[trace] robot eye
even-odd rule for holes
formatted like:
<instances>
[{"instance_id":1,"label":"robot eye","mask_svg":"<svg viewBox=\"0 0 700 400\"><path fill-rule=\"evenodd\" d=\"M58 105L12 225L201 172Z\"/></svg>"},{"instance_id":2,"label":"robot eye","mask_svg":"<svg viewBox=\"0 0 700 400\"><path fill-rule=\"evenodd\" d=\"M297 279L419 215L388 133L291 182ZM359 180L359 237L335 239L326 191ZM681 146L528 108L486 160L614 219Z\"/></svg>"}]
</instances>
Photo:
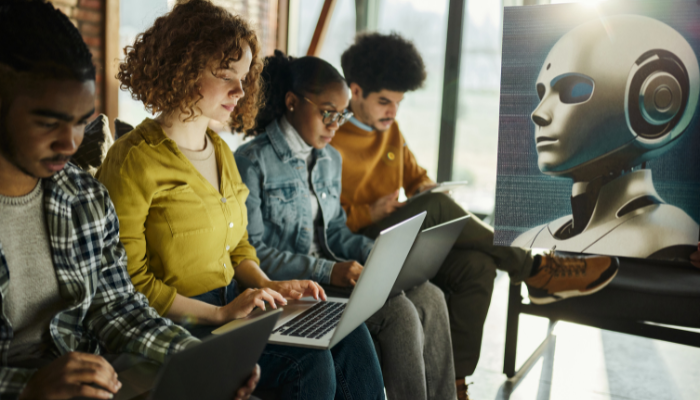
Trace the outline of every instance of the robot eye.
<instances>
[{"instance_id":1,"label":"robot eye","mask_svg":"<svg viewBox=\"0 0 700 400\"><path fill-rule=\"evenodd\" d=\"M587 77L579 75L569 75L558 80L556 84L560 99L564 104L573 104L585 102L590 98L593 92L594 86L593 80Z\"/></svg>"},{"instance_id":2,"label":"robot eye","mask_svg":"<svg viewBox=\"0 0 700 400\"><path fill-rule=\"evenodd\" d=\"M536 87L537 89L537 93L540 100L542 100L545 94L546 90L546 89L543 83L538 83Z\"/></svg>"}]
</instances>

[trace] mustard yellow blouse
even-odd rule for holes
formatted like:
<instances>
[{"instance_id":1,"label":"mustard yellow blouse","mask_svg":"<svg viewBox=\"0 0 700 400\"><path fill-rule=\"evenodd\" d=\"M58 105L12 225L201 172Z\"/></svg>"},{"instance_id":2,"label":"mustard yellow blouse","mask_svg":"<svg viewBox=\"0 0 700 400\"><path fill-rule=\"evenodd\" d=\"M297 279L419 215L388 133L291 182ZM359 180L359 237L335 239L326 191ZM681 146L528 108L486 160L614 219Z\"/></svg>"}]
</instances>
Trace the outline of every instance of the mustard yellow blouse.
<instances>
[{"instance_id":1,"label":"mustard yellow blouse","mask_svg":"<svg viewBox=\"0 0 700 400\"><path fill-rule=\"evenodd\" d=\"M254 247L248 242L246 201L249 191L242 181L230 149L222 139L211 130L207 132L214 146L221 184L218 191L198 172L173 141L167 137L158 123L147 119L112 146L96 176L108 189L120 222L120 237L127 253L127 268L136 289L146 295L151 305L162 315L167 313L177 293L190 297L228 285L233 277L235 267L246 258L259 264Z\"/></svg>"}]
</instances>

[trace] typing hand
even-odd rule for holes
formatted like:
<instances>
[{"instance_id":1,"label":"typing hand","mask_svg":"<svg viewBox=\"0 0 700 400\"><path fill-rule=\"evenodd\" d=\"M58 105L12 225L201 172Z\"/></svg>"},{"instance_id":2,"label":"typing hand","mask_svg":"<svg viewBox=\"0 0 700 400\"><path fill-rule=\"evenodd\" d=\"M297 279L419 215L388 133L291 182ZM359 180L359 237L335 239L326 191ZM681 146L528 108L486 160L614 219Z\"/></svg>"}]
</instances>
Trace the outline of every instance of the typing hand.
<instances>
[{"instance_id":1,"label":"typing hand","mask_svg":"<svg viewBox=\"0 0 700 400\"><path fill-rule=\"evenodd\" d=\"M265 301L274 309L279 305L285 305L288 303L281 294L270 288L263 289L247 289L241 293L232 301L228 304L217 309L217 314L216 321L221 324L228 322L232 320L246 317L257 307L266 311Z\"/></svg>"},{"instance_id":2,"label":"typing hand","mask_svg":"<svg viewBox=\"0 0 700 400\"><path fill-rule=\"evenodd\" d=\"M399 195L399 190L398 190L378 199L374 204L370 205L370 216L373 222L379 221L383 219L392 213L399 208L405 205L405 202L400 202L397 200Z\"/></svg>"},{"instance_id":3,"label":"typing hand","mask_svg":"<svg viewBox=\"0 0 700 400\"><path fill-rule=\"evenodd\" d=\"M348 262L336 263L334 266L331 275L331 285L342 287L356 286L355 285L363 269L362 265L355 261L346 261Z\"/></svg>"},{"instance_id":4,"label":"typing hand","mask_svg":"<svg viewBox=\"0 0 700 400\"><path fill-rule=\"evenodd\" d=\"M86 353L72 352L66 354L40 369L34 374L18 399L68 399L79 396L100 399L110 399L122 386L112 366L101 356ZM103 390L92 385L100 386Z\"/></svg>"},{"instance_id":5,"label":"typing hand","mask_svg":"<svg viewBox=\"0 0 700 400\"><path fill-rule=\"evenodd\" d=\"M290 280L286 281L270 281L268 287L278 292L286 298L295 299L299 299L303 297L310 296L317 300L319 299L326 300L326 294L322 287L316 282L309 280Z\"/></svg>"},{"instance_id":6,"label":"typing hand","mask_svg":"<svg viewBox=\"0 0 700 400\"><path fill-rule=\"evenodd\" d=\"M237 392L233 400L248 400L256 387L258 382L260 378L260 367L256 364L254 369L250 377L245 386L240 388Z\"/></svg>"},{"instance_id":7,"label":"typing hand","mask_svg":"<svg viewBox=\"0 0 700 400\"><path fill-rule=\"evenodd\" d=\"M698 245L698 251L695 252L691 254L690 258L691 260L691 264L698 268L700 268L700 242Z\"/></svg>"}]
</instances>

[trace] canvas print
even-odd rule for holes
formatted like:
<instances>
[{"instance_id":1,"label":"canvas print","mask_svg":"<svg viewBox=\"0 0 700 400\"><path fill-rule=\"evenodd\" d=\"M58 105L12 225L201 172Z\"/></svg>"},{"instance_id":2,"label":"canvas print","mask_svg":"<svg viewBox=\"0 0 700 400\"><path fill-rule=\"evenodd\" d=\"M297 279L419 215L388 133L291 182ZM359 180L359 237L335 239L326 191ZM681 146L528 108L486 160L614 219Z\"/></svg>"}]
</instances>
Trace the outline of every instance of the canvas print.
<instances>
[{"instance_id":1,"label":"canvas print","mask_svg":"<svg viewBox=\"0 0 700 400\"><path fill-rule=\"evenodd\" d=\"M700 2L679 0L605 1L597 5L569 4L506 8L504 15L503 54L496 207L496 244L644 258L685 260L698 246L700 214L700 70L697 63L700 49Z\"/></svg>"}]
</instances>

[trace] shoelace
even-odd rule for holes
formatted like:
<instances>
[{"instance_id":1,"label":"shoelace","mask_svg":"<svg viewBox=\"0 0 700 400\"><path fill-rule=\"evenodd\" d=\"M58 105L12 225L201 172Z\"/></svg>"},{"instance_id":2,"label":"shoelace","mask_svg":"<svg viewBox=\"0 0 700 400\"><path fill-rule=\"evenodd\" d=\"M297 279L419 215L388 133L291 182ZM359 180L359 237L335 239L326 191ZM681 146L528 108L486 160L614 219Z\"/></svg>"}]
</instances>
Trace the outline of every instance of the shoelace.
<instances>
[{"instance_id":1,"label":"shoelace","mask_svg":"<svg viewBox=\"0 0 700 400\"><path fill-rule=\"evenodd\" d=\"M473 385L475 383L473 382L466 383L466 379L465 379L457 386L458 396L459 399L464 399L468 400L470 399L468 391L469 385ZM460 394L463 394L463 397L459 397Z\"/></svg>"},{"instance_id":2,"label":"shoelace","mask_svg":"<svg viewBox=\"0 0 700 400\"><path fill-rule=\"evenodd\" d=\"M553 277L570 277L583 275L586 272L587 264L583 259L575 257L567 257L555 256L554 251L551 251L545 254L548 260L545 266L541 267Z\"/></svg>"}]
</instances>

